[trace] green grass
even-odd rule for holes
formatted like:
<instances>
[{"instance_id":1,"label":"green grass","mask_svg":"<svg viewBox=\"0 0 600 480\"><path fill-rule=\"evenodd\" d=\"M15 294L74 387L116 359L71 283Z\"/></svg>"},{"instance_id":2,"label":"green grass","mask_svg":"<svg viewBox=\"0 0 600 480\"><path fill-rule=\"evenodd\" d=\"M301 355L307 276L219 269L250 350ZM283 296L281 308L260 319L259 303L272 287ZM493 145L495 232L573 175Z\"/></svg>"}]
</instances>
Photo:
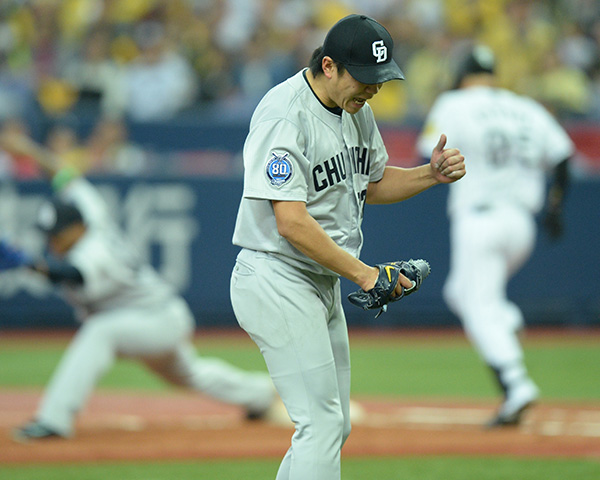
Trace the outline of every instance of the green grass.
<instances>
[{"instance_id":1,"label":"green grass","mask_svg":"<svg viewBox=\"0 0 600 480\"><path fill-rule=\"evenodd\" d=\"M351 332L352 390L354 395L382 395L412 397L450 397L483 399L497 396L496 386L489 371L482 363L473 349L461 335L424 337L402 336L355 338ZM544 400L600 400L600 352L597 341L584 336L567 339L563 342L556 338L538 338L534 335L524 341L526 360L532 376L540 386ZM0 387L23 387L40 388L47 382L67 344L67 340L52 338L34 343L26 339L4 339L0 338ZM243 368L265 370L264 362L256 346L245 336L206 337L199 336L196 342L198 353L204 356L217 356ZM146 390L153 391L169 388L163 381L147 371L141 364L130 360L119 360L101 381L98 388Z\"/></svg>"},{"instance_id":2,"label":"green grass","mask_svg":"<svg viewBox=\"0 0 600 480\"><path fill-rule=\"evenodd\" d=\"M497 398L497 393L490 374L462 335L447 336L433 335L411 336L383 335L364 338L351 332L351 349L353 372L353 394L432 398ZM600 479L600 464L599 460L495 457L488 458L470 457L428 456L404 458L349 458L343 460L343 480L356 480L370 478L380 480L500 480L508 479L533 480ZM0 480L104 480L109 477L124 480L229 480L262 480L275 478L280 459L271 459L138 463L134 462L0 466ZM597 337L569 336L562 338L531 335L524 342L526 359L532 375L541 388L544 400L600 402L600 351ZM43 388L65 349L68 339L55 337L38 337L34 343L28 338L0 337L0 388ZM246 369L265 369L264 362L255 345L245 336L200 336L196 340L198 352L204 356L217 356ZM99 388L158 391L170 388L136 362L120 360L101 381Z\"/></svg>"},{"instance_id":3,"label":"green grass","mask_svg":"<svg viewBox=\"0 0 600 480\"><path fill-rule=\"evenodd\" d=\"M495 480L513 479L526 480L597 480L600 470L600 462L591 460L543 459L517 459L501 457L488 458L470 457L416 457L410 458L345 458L342 463L342 476L344 480L362 480L366 478L381 480ZM223 461L98 464L74 465L50 465L10 467L0 467L0 480L104 480L108 478L123 480L190 480L194 479L225 480L262 480L275 478L279 460L227 460Z\"/></svg>"},{"instance_id":4,"label":"green grass","mask_svg":"<svg viewBox=\"0 0 600 480\"><path fill-rule=\"evenodd\" d=\"M37 336L35 341L26 338L8 339L0 338L0 388L9 387L43 387L51 376L68 344L68 338L57 338L51 335L47 340ZM248 338L214 338L197 340L199 354L205 357L214 356L227 360L245 369L266 370L265 364L256 346ZM98 387L116 389L126 388L132 390L163 390L168 387L160 378L146 370L140 362L127 359L119 359L100 382Z\"/></svg>"},{"instance_id":5,"label":"green grass","mask_svg":"<svg viewBox=\"0 0 600 480\"><path fill-rule=\"evenodd\" d=\"M370 345L357 345L352 348L352 370L353 392L359 394L379 394L408 396L485 398L498 395L498 390L490 370L481 361L472 348L464 342L451 342L447 344L433 344L421 341L394 345L383 345L375 349ZM587 343L562 346L547 343L525 342L525 358L531 375L539 386L545 399L563 400L576 399L600 400L600 350L597 345Z\"/></svg>"}]
</instances>

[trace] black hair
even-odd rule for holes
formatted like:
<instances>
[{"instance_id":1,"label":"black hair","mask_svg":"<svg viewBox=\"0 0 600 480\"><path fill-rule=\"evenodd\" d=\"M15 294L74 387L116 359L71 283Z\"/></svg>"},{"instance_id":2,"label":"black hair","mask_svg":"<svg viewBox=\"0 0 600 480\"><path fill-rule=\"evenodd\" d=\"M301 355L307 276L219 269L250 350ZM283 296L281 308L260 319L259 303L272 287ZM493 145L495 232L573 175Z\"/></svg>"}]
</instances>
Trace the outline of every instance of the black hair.
<instances>
[{"instance_id":1,"label":"black hair","mask_svg":"<svg viewBox=\"0 0 600 480\"><path fill-rule=\"evenodd\" d=\"M309 68L313 76L316 77L319 75L323 74L322 65L322 61L325 56L322 45L314 50L309 63ZM333 60L337 68L338 73L342 74L345 70L344 65L340 62Z\"/></svg>"},{"instance_id":2,"label":"black hair","mask_svg":"<svg viewBox=\"0 0 600 480\"><path fill-rule=\"evenodd\" d=\"M77 206L58 197L54 197L49 201L43 204L38 215L37 227L51 237L58 234L71 225L79 223L85 224L83 216L81 212Z\"/></svg>"}]
</instances>

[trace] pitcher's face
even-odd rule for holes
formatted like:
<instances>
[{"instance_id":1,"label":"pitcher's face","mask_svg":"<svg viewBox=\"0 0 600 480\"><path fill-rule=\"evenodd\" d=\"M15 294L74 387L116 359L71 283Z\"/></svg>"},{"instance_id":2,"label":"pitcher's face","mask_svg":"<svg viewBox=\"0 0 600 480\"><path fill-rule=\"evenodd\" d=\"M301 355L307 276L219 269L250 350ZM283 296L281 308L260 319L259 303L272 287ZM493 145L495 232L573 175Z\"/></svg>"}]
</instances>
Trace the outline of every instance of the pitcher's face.
<instances>
[{"instance_id":1,"label":"pitcher's face","mask_svg":"<svg viewBox=\"0 0 600 480\"><path fill-rule=\"evenodd\" d=\"M344 69L343 73L340 74L336 67L332 73L332 81L328 89L332 101L338 106L348 113L355 114L363 107L366 102L379 92L383 84L365 84L358 81L352 77L348 71Z\"/></svg>"}]
</instances>

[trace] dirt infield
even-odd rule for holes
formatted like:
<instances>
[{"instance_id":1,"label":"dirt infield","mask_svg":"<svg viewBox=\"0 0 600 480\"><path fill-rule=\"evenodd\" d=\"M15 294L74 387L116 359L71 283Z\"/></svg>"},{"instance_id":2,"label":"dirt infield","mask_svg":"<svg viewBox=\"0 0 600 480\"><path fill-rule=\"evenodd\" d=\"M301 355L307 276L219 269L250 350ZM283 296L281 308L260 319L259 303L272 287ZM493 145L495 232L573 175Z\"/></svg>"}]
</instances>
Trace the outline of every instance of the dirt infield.
<instances>
[{"instance_id":1,"label":"dirt infield","mask_svg":"<svg viewBox=\"0 0 600 480\"><path fill-rule=\"evenodd\" d=\"M121 460L142 460L255 457L281 457L288 448L293 429L291 425L280 426L247 421L240 410L194 394L180 393L138 395L100 391L95 393L89 405L79 418L76 438L40 442L28 445L17 444L10 439L10 430L28 419L38 403L40 391L0 391L0 464L18 464L44 462L75 462ZM356 424L344 450L344 456L449 454L582 457L600 459L600 404L540 404L533 408L522 426L498 431L484 431L480 425L493 413L494 405L483 403L402 400L398 399L358 398L365 412L360 423Z\"/></svg>"}]
</instances>

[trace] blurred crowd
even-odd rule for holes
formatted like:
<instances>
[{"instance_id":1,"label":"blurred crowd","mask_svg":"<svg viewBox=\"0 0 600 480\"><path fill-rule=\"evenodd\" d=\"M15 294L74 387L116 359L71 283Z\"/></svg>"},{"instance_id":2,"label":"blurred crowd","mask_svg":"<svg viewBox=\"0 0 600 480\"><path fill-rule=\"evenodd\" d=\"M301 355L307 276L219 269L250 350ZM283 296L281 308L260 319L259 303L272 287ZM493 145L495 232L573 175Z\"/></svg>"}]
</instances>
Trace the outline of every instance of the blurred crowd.
<instances>
[{"instance_id":1,"label":"blurred crowd","mask_svg":"<svg viewBox=\"0 0 600 480\"><path fill-rule=\"evenodd\" d=\"M535 97L563 120L600 121L600 0L585 0L1 0L0 5L0 119L3 131L32 129L32 119L44 119L44 143L83 171L135 172L144 166L144 151L128 140L127 122L157 122L184 116L200 116L207 111L246 120L263 93L307 64L311 52L322 43L326 31L336 20L353 11L368 14L380 20L390 31L395 41L395 57L407 77L405 82L391 82L370 102L379 121L401 125L419 125L435 98L441 91L450 87L459 54L467 42L487 43L496 53L502 86ZM0 178L12 169L14 177L25 178L36 175L34 167L22 161L16 169L6 158L0 156ZM82 139L76 127L77 118L97 118L95 127Z\"/></svg>"}]
</instances>

